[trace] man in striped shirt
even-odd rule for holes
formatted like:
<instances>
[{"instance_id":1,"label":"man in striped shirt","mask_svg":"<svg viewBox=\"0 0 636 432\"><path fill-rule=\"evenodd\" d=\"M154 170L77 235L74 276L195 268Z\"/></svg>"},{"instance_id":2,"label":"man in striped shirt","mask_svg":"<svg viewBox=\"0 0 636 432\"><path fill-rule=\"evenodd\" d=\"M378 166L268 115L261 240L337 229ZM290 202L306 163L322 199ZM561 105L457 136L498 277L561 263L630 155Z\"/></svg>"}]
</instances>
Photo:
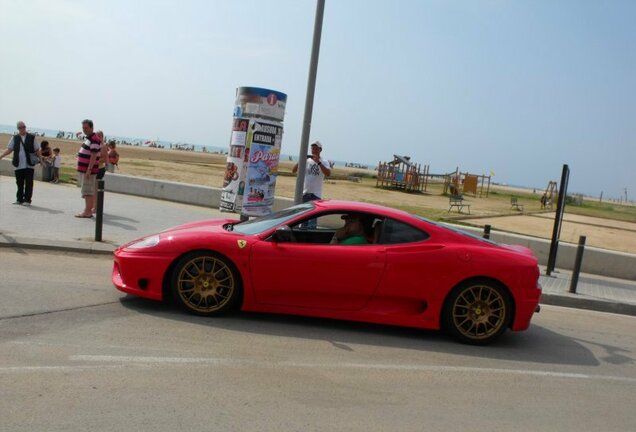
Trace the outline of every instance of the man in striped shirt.
<instances>
[{"instance_id":1,"label":"man in striped shirt","mask_svg":"<svg viewBox=\"0 0 636 432\"><path fill-rule=\"evenodd\" d=\"M85 201L85 207L83 212L74 215L79 218L91 218L95 202L96 176L99 169L99 161L101 146L101 140L94 132L92 120L82 120L82 127L85 137L77 156L77 161L78 181L81 188L81 194Z\"/></svg>"}]
</instances>

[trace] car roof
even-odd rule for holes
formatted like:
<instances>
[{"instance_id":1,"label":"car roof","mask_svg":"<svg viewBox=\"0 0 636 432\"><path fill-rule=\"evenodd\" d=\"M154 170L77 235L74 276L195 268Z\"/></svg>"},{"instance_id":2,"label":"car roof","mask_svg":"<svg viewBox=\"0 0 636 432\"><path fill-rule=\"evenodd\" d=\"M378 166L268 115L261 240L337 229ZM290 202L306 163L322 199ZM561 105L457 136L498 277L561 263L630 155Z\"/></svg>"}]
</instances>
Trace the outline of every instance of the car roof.
<instances>
[{"instance_id":1,"label":"car roof","mask_svg":"<svg viewBox=\"0 0 636 432\"><path fill-rule=\"evenodd\" d=\"M379 205L354 201L336 200L319 200L311 202L317 207L326 210L342 210L351 212L370 213L376 213L397 218L407 218L412 220L417 218L407 212Z\"/></svg>"},{"instance_id":2,"label":"car roof","mask_svg":"<svg viewBox=\"0 0 636 432\"><path fill-rule=\"evenodd\" d=\"M465 242L480 241L472 238L470 235L461 235L455 230L431 221L419 217L405 211L379 205L354 201L338 200L317 200L311 202L319 209L329 211L339 211L365 213L371 213L386 217L388 217L407 222L421 229L425 229L429 234L435 233L442 234L451 238L460 239Z\"/></svg>"}]
</instances>

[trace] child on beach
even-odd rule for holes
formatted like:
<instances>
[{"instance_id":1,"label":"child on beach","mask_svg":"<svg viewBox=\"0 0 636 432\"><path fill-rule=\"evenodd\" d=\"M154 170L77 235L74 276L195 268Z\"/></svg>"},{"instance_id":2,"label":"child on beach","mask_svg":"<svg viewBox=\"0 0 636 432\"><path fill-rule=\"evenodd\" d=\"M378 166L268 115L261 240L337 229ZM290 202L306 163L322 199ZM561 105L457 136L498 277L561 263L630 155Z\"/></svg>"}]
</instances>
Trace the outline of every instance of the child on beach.
<instances>
[{"instance_id":1,"label":"child on beach","mask_svg":"<svg viewBox=\"0 0 636 432\"><path fill-rule=\"evenodd\" d=\"M61 162L60 149L58 148L54 148L53 151L54 154L52 167L53 171L53 177L52 182L56 184L59 183L59 170L61 166Z\"/></svg>"},{"instance_id":2,"label":"child on beach","mask_svg":"<svg viewBox=\"0 0 636 432\"><path fill-rule=\"evenodd\" d=\"M51 148L48 141L41 141L40 153L41 157L40 160L42 165L43 177L43 181L52 181L52 163L53 161Z\"/></svg>"},{"instance_id":3,"label":"child on beach","mask_svg":"<svg viewBox=\"0 0 636 432\"><path fill-rule=\"evenodd\" d=\"M116 142L111 140L108 145L108 159L106 167L108 172L114 173L116 165L118 168L119 155L116 149Z\"/></svg>"}]
</instances>

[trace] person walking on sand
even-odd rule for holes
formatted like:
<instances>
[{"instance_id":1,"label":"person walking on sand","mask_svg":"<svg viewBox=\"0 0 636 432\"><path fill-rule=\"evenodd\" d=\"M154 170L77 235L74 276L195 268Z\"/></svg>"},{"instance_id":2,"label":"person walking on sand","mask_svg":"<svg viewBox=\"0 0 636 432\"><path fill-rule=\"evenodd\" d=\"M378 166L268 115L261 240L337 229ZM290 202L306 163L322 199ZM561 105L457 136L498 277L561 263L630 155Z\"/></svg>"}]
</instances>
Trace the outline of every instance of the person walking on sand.
<instances>
[{"instance_id":1,"label":"person walking on sand","mask_svg":"<svg viewBox=\"0 0 636 432\"><path fill-rule=\"evenodd\" d=\"M12 204L18 205L31 206L33 189L34 167L41 158L40 153L40 144L36 139L35 135L28 133L24 122L20 120L17 124L18 134L14 135L9 142L7 148L0 156L1 159L13 152L12 165L13 163L17 187L16 201Z\"/></svg>"},{"instance_id":2,"label":"person walking on sand","mask_svg":"<svg viewBox=\"0 0 636 432\"><path fill-rule=\"evenodd\" d=\"M81 195L85 202L85 206L83 212L76 214L75 217L82 218L91 218L95 199L96 179L99 169L99 162L101 147L101 142L98 136L93 129L93 121L87 119L82 121L82 127L85 137L79 150L77 157L78 182L81 189Z\"/></svg>"}]
</instances>

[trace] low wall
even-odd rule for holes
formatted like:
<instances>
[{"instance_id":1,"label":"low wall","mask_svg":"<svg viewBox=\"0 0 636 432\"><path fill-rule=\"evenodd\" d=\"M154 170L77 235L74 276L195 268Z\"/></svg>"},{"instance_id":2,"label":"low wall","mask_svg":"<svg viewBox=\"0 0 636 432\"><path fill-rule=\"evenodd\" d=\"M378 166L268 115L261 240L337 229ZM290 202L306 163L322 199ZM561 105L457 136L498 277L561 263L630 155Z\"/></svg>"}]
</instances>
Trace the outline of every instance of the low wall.
<instances>
[{"instance_id":1,"label":"low wall","mask_svg":"<svg viewBox=\"0 0 636 432\"><path fill-rule=\"evenodd\" d=\"M195 205L214 208L219 208L221 193L221 188L217 188L206 186L194 185L168 181L108 173L105 185L106 191L134 195ZM286 208L293 205L293 200L288 198L276 197L273 206L274 211Z\"/></svg>"},{"instance_id":2,"label":"low wall","mask_svg":"<svg viewBox=\"0 0 636 432\"><path fill-rule=\"evenodd\" d=\"M105 184L107 191L140 196L213 208L218 208L220 202L221 188L194 185L109 173ZM612 251L586 246L582 266L582 272L623 279L636 280L636 255ZM549 240L497 231L491 231L491 239L500 243L522 245L530 248L538 258L540 264L545 265L548 259L550 244ZM556 266L561 269L572 270L574 264L577 245L568 243L560 242ZM293 204L293 199L276 197L273 207L275 211L288 207ZM9 160L1 160L0 165L0 174L7 175L13 175L13 168ZM479 235L483 234L481 229L463 226L456 227ZM36 179L41 178L41 167L36 167Z\"/></svg>"},{"instance_id":3,"label":"low wall","mask_svg":"<svg viewBox=\"0 0 636 432\"><path fill-rule=\"evenodd\" d=\"M14 176L14 168L12 164L12 155L14 154L10 154L0 161L0 175L7 175ZM42 172L41 165L39 164L34 167L35 170L34 175L35 180L42 180ZM1 146L2 143L0 143L0 152L2 152L6 149Z\"/></svg>"},{"instance_id":4,"label":"low wall","mask_svg":"<svg viewBox=\"0 0 636 432\"><path fill-rule=\"evenodd\" d=\"M586 245L583 257L581 272L630 280L636 280L636 255L587 246ZM550 240L502 232L492 230L490 238L499 243L525 246L531 249L542 265L546 265L548 261L550 245ZM556 266L558 268L569 270L573 269L576 255L577 245L569 243L559 242ZM462 226L455 227L479 235L483 233L482 229Z\"/></svg>"}]
</instances>

